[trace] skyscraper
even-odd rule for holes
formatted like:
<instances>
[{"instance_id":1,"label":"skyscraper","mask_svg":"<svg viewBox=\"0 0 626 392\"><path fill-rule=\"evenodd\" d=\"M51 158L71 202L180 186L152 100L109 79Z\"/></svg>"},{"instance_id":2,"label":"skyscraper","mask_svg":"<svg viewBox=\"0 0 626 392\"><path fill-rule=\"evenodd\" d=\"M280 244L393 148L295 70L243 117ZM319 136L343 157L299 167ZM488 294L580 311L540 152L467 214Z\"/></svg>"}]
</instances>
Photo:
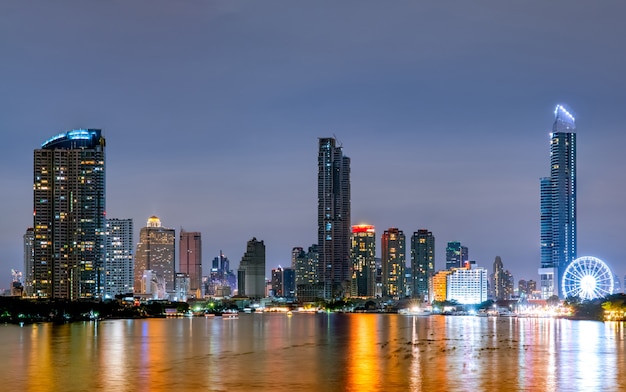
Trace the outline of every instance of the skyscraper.
<instances>
[{"instance_id":1,"label":"skyscraper","mask_svg":"<svg viewBox=\"0 0 626 392\"><path fill-rule=\"evenodd\" d=\"M352 225L351 246L352 278L351 289L351 296L358 297L375 297L376 281L375 244L376 240L375 235L375 228L371 225Z\"/></svg>"},{"instance_id":2,"label":"skyscraper","mask_svg":"<svg viewBox=\"0 0 626 392\"><path fill-rule=\"evenodd\" d=\"M23 237L24 253L24 294L28 297L33 296L33 289L34 247L34 232L33 228L28 228L26 232Z\"/></svg>"},{"instance_id":3,"label":"skyscraper","mask_svg":"<svg viewBox=\"0 0 626 392\"><path fill-rule=\"evenodd\" d=\"M144 294L148 294L155 298L162 299L167 298L167 293L174 290L175 248L175 230L162 227L160 219L155 216L151 216L147 222L147 226L140 230L140 237L135 256L134 287L136 293Z\"/></svg>"},{"instance_id":4,"label":"skyscraper","mask_svg":"<svg viewBox=\"0 0 626 392\"><path fill-rule=\"evenodd\" d=\"M34 237L33 294L38 297L67 299L92 298L102 295L103 285L102 272L104 260L106 223L105 214L105 141L99 129L79 129L57 135L44 142L39 149L34 150L34 182L33 193L34 215L33 219Z\"/></svg>"},{"instance_id":5,"label":"skyscraper","mask_svg":"<svg viewBox=\"0 0 626 392\"><path fill-rule=\"evenodd\" d=\"M318 168L318 247L319 251L318 278L324 289L324 298L341 298L350 294L349 287L351 278L350 265L350 159L342 154L342 146L336 146L335 138L319 138Z\"/></svg>"},{"instance_id":6,"label":"skyscraper","mask_svg":"<svg viewBox=\"0 0 626 392\"><path fill-rule=\"evenodd\" d=\"M576 258L576 240L577 236L576 217L576 149L575 118L561 105L557 105L555 111L555 119L550 137L550 177L540 178L540 189L541 201L540 205L541 221L540 237L541 241L541 268L539 269L541 294L544 299L553 295L564 296L560 285L563 274L568 265Z\"/></svg>"},{"instance_id":7,"label":"skyscraper","mask_svg":"<svg viewBox=\"0 0 626 392\"><path fill-rule=\"evenodd\" d=\"M265 246L263 241L259 241L253 237L247 244L247 249L241 260L237 275L238 281L238 295L253 298L260 298L265 297Z\"/></svg>"},{"instance_id":8,"label":"skyscraper","mask_svg":"<svg viewBox=\"0 0 626 392\"><path fill-rule=\"evenodd\" d=\"M202 276L202 264L201 241L201 232L188 232L181 229L180 233L179 254L179 272L189 276L189 291L188 295L194 296L197 298L201 296Z\"/></svg>"},{"instance_id":9,"label":"skyscraper","mask_svg":"<svg viewBox=\"0 0 626 392\"><path fill-rule=\"evenodd\" d=\"M416 232L414 232L411 238L411 289L412 297L417 298L422 301L428 301L430 297L430 292L431 280L434 273L435 251L435 238L431 232L425 229L420 229Z\"/></svg>"},{"instance_id":10,"label":"skyscraper","mask_svg":"<svg viewBox=\"0 0 626 392\"><path fill-rule=\"evenodd\" d=\"M493 265L493 272L491 276L492 290L492 296L494 300L509 300L514 293L514 281L511 273L507 270L505 270L500 256L496 256Z\"/></svg>"},{"instance_id":11,"label":"skyscraper","mask_svg":"<svg viewBox=\"0 0 626 392\"><path fill-rule=\"evenodd\" d=\"M107 230L106 253L104 269L104 293L105 297L111 298L119 294L133 293L134 266L133 257L133 223L132 219L107 219Z\"/></svg>"},{"instance_id":12,"label":"skyscraper","mask_svg":"<svg viewBox=\"0 0 626 392\"><path fill-rule=\"evenodd\" d=\"M404 279L406 262L405 245L405 236L402 231L397 228L390 228L383 233L381 243L382 253L381 251L382 275L382 293L383 297L403 298L405 294Z\"/></svg>"},{"instance_id":13,"label":"skyscraper","mask_svg":"<svg viewBox=\"0 0 626 392\"><path fill-rule=\"evenodd\" d=\"M446 269L457 268L464 268L466 263L469 259L468 252L468 248L461 245L461 243L457 241L448 242L446 250Z\"/></svg>"}]
</instances>

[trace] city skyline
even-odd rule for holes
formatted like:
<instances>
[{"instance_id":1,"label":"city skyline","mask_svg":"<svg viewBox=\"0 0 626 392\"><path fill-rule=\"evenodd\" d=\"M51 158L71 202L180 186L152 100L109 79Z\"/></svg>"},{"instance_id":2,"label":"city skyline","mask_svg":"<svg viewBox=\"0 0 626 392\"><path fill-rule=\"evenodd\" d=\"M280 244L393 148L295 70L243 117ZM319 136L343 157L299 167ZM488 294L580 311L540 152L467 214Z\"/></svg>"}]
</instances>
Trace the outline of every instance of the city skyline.
<instances>
[{"instance_id":1,"label":"city skyline","mask_svg":"<svg viewBox=\"0 0 626 392\"><path fill-rule=\"evenodd\" d=\"M454 6L399 3L394 5L302 5L233 3L223 7L141 3L126 7L66 3L0 4L0 49L6 61L0 67L8 82L0 98L5 111L1 125L7 142L0 146L3 221L0 227L0 288L8 288L11 268L23 270L23 234L32 223L32 151L54 133L89 127L101 129L107 140L107 216L133 219L136 227L155 214L171 227L183 227L203 233L204 268L222 248L236 268L251 237L266 241L268 269L289 264L292 247L307 248L316 241L316 140L334 135L351 159L352 224L372 224L382 230L394 226L409 234L426 227L437 239L435 270L443 269L446 242L461 241L479 265L487 268L498 254L516 279L536 280L540 257L539 178L546 176L552 108L561 102L573 108L577 123L577 186L578 256L591 255L605 260L620 277L626 272L619 247L626 224L622 218L626 160L619 149L625 138L620 104L625 100L623 71L626 59L616 38L626 33L620 18L625 5L609 2L600 6L558 1L550 4L502 5L490 2Z\"/></svg>"}]
</instances>

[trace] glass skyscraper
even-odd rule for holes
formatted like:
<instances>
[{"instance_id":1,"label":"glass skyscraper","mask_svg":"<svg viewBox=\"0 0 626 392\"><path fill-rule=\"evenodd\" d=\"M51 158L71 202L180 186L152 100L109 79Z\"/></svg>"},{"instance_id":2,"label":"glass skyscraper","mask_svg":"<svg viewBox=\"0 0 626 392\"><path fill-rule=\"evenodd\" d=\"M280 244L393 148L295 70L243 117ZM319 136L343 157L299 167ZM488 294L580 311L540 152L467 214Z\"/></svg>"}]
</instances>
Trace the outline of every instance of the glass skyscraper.
<instances>
[{"instance_id":1,"label":"glass skyscraper","mask_svg":"<svg viewBox=\"0 0 626 392\"><path fill-rule=\"evenodd\" d=\"M576 240L577 236L576 219L576 149L575 118L561 105L557 105L555 111L555 119L550 137L550 177L545 177L540 179L541 247L541 267L539 271L541 282L541 290L542 298L547 298L553 295L564 296L560 284L565 269L576 257Z\"/></svg>"},{"instance_id":2,"label":"glass skyscraper","mask_svg":"<svg viewBox=\"0 0 626 392\"><path fill-rule=\"evenodd\" d=\"M343 155L342 146L337 146L335 138L319 138L318 167L318 249L319 253L318 272L318 279L323 288L323 297L326 299L347 297L350 293L351 274L350 255L350 233L351 229L350 198L350 158Z\"/></svg>"},{"instance_id":3,"label":"glass skyscraper","mask_svg":"<svg viewBox=\"0 0 626 392\"><path fill-rule=\"evenodd\" d=\"M152 216L148 219L146 227L141 228L139 241L135 256L134 287L135 293L148 295L156 299L163 299L167 298L168 292L173 292L175 287L175 230L173 229L162 227L160 219L156 216Z\"/></svg>"},{"instance_id":4,"label":"glass skyscraper","mask_svg":"<svg viewBox=\"0 0 626 392\"><path fill-rule=\"evenodd\" d=\"M43 143L40 149L34 150L33 219L33 233L34 237L33 256L32 294L37 297L71 299L101 297L104 283L102 276L105 252L106 221L105 216L105 141L99 129L78 129L56 135Z\"/></svg>"}]
</instances>

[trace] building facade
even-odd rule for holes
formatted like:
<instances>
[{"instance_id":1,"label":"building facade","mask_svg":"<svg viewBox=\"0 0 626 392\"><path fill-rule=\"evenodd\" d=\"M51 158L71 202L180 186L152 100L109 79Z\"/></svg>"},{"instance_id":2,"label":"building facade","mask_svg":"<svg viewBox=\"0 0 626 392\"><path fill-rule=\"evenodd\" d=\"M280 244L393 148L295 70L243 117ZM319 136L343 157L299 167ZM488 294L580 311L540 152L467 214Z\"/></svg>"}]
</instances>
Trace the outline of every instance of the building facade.
<instances>
[{"instance_id":1,"label":"building facade","mask_svg":"<svg viewBox=\"0 0 626 392\"><path fill-rule=\"evenodd\" d=\"M238 296L246 296L252 298L261 298L265 297L265 246L263 241L259 241L253 237L247 244L247 249L241 260L237 275L238 291Z\"/></svg>"},{"instance_id":2,"label":"building facade","mask_svg":"<svg viewBox=\"0 0 626 392\"><path fill-rule=\"evenodd\" d=\"M381 243L382 282L382 297L403 298L405 293L404 281L406 261L405 242L405 236L402 230L395 228L390 228L383 233Z\"/></svg>"},{"instance_id":3,"label":"building facade","mask_svg":"<svg viewBox=\"0 0 626 392\"><path fill-rule=\"evenodd\" d=\"M112 298L118 295L132 293L134 292L134 266L133 243L133 223L132 219L107 219L107 230L106 253L104 271L104 294L105 298Z\"/></svg>"},{"instance_id":4,"label":"building facade","mask_svg":"<svg viewBox=\"0 0 626 392\"><path fill-rule=\"evenodd\" d=\"M352 225L351 246L351 251L350 256L352 264L351 296L356 297L374 297L376 288L376 270L375 255L376 247L375 228L371 225Z\"/></svg>"},{"instance_id":5,"label":"building facade","mask_svg":"<svg viewBox=\"0 0 626 392\"><path fill-rule=\"evenodd\" d=\"M179 241L179 272L189 275L189 284L187 297L201 298L202 276L202 253L201 232L188 232L181 229Z\"/></svg>"},{"instance_id":6,"label":"building facade","mask_svg":"<svg viewBox=\"0 0 626 392\"><path fill-rule=\"evenodd\" d=\"M486 269L479 267L474 268L463 268L453 269L451 273L447 275L447 295L446 297L448 301L455 301L461 304L479 304L487 300L488 290L488 274Z\"/></svg>"},{"instance_id":7,"label":"building facade","mask_svg":"<svg viewBox=\"0 0 626 392\"><path fill-rule=\"evenodd\" d=\"M175 267L175 230L163 227L159 218L154 215L147 220L147 226L140 229L140 236L135 257L134 288L136 293L148 295L157 299L164 299L168 297L168 292L173 292L175 285L174 279Z\"/></svg>"},{"instance_id":8,"label":"building facade","mask_svg":"<svg viewBox=\"0 0 626 392\"><path fill-rule=\"evenodd\" d=\"M350 256L350 221L351 217L350 190L350 158L343 155L342 146L337 146L335 138L319 138L318 165L318 247L319 254L318 273L318 278L324 290L323 295L324 299L343 298L350 294L351 273Z\"/></svg>"},{"instance_id":9,"label":"building facade","mask_svg":"<svg viewBox=\"0 0 626 392\"><path fill-rule=\"evenodd\" d=\"M100 129L79 129L57 135L43 143L40 149L34 150L33 225L35 239L33 253L33 295L42 298L59 298L71 300L100 297L103 290L103 272L106 224L105 213L105 142Z\"/></svg>"},{"instance_id":10,"label":"building facade","mask_svg":"<svg viewBox=\"0 0 626 392\"><path fill-rule=\"evenodd\" d=\"M418 299L423 302L428 302L430 297L429 288L431 284L431 280L435 269L435 238L431 232L425 229L420 229L411 236L411 296Z\"/></svg>"},{"instance_id":11,"label":"building facade","mask_svg":"<svg viewBox=\"0 0 626 392\"><path fill-rule=\"evenodd\" d=\"M23 257L24 263L24 295L28 297L33 297L34 262L34 229L29 227L23 237L23 247L24 253Z\"/></svg>"},{"instance_id":12,"label":"building facade","mask_svg":"<svg viewBox=\"0 0 626 392\"><path fill-rule=\"evenodd\" d=\"M542 299L546 299L553 295L564 296L560 286L564 271L571 262L576 258L577 248L576 201L576 133L575 118L561 105L557 105L555 112L555 119L550 137L550 177L545 177L540 180L540 214L541 266L539 270Z\"/></svg>"},{"instance_id":13,"label":"building facade","mask_svg":"<svg viewBox=\"0 0 626 392\"><path fill-rule=\"evenodd\" d=\"M469 261L468 248L464 246L463 247L459 241L453 241L448 243L446 249L446 269L459 268L463 268L468 261Z\"/></svg>"}]
</instances>

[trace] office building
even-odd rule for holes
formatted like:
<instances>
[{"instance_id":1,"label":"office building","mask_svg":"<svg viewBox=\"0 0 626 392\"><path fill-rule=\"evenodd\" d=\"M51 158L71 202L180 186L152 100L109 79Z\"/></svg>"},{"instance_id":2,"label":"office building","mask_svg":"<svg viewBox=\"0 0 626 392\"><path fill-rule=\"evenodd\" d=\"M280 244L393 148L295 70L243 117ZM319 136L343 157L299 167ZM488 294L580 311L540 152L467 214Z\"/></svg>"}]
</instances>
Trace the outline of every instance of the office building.
<instances>
[{"instance_id":1,"label":"office building","mask_svg":"<svg viewBox=\"0 0 626 392\"><path fill-rule=\"evenodd\" d=\"M295 295L295 271L290 268L277 267L279 268L273 269L271 270L272 278L271 282L273 294L275 297L288 298L293 298Z\"/></svg>"},{"instance_id":2,"label":"office building","mask_svg":"<svg viewBox=\"0 0 626 392\"><path fill-rule=\"evenodd\" d=\"M541 266L539 270L541 295L544 300L553 295L564 296L560 286L565 269L576 257L577 249L576 245L577 237L576 212L576 133L575 118L561 105L557 105L555 112L555 119L550 137L550 177L540 178L540 214Z\"/></svg>"},{"instance_id":3,"label":"office building","mask_svg":"<svg viewBox=\"0 0 626 392\"><path fill-rule=\"evenodd\" d=\"M175 287L174 277L175 263L175 230L173 229L162 227L160 219L155 216L151 216L147 222L147 226L140 230L140 236L135 256L134 287L136 293L149 295L151 297L157 299L164 299L168 297L168 292L173 292Z\"/></svg>"},{"instance_id":4,"label":"office building","mask_svg":"<svg viewBox=\"0 0 626 392\"><path fill-rule=\"evenodd\" d=\"M376 288L375 242L376 243L374 226L370 225L352 225L351 246L351 251L350 255L352 266L351 296L356 297L374 297Z\"/></svg>"},{"instance_id":5,"label":"office building","mask_svg":"<svg viewBox=\"0 0 626 392\"><path fill-rule=\"evenodd\" d=\"M132 219L107 219L107 232L106 251L104 271L104 294L105 298L112 298L118 295L133 293L134 289L133 225Z\"/></svg>"},{"instance_id":6,"label":"office building","mask_svg":"<svg viewBox=\"0 0 626 392\"><path fill-rule=\"evenodd\" d=\"M404 278L405 274L406 259L405 248L405 237L402 230L395 228L390 228L383 233L381 243L382 282L382 297L401 298L405 296Z\"/></svg>"},{"instance_id":7,"label":"office building","mask_svg":"<svg viewBox=\"0 0 626 392\"><path fill-rule=\"evenodd\" d=\"M468 251L467 247L461 245L461 243L457 241L448 242L446 250L446 269L459 268L464 268L466 263L469 261Z\"/></svg>"},{"instance_id":8,"label":"office building","mask_svg":"<svg viewBox=\"0 0 626 392\"><path fill-rule=\"evenodd\" d=\"M435 238L431 232L425 229L420 229L411 236L411 296L418 299L423 302L428 302L430 297L429 288L435 267Z\"/></svg>"},{"instance_id":9,"label":"office building","mask_svg":"<svg viewBox=\"0 0 626 392\"><path fill-rule=\"evenodd\" d=\"M351 273L350 252L350 159L342 154L342 146L337 146L335 138L319 138L318 167L318 249L319 253L318 274L319 281L323 287L323 299L336 299L345 297L350 294Z\"/></svg>"},{"instance_id":10,"label":"office building","mask_svg":"<svg viewBox=\"0 0 626 392\"><path fill-rule=\"evenodd\" d=\"M247 244L247 249L241 260L237 275L238 295L253 298L260 298L265 297L265 246L263 241L259 241L253 237Z\"/></svg>"},{"instance_id":11,"label":"office building","mask_svg":"<svg viewBox=\"0 0 626 392\"><path fill-rule=\"evenodd\" d=\"M73 300L100 297L103 289L103 272L106 224L105 215L105 141L99 129L79 129L57 135L44 142L39 149L34 150L33 219L34 238L32 291L34 296L42 298L57 298Z\"/></svg>"},{"instance_id":12,"label":"office building","mask_svg":"<svg viewBox=\"0 0 626 392\"><path fill-rule=\"evenodd\" d=\"M181 228L179 243L179 268L178 272L189 275L189 291L186 295L189 297L201 298L202 276L202 272L201 233L197 232L188 232L182 229Z\"/></svg>"},{"instance_id":13,"label":"office building","mask_svg":"<svg viewBox=\"0 0 626 392\"><path fill-rule=\"evenodd\" d=\"M24 280L23 284L24 288L24 295L28 297L33 297L34 262L34 229L29 227L23 237L23 246L24 252L23 256L24 264Z\"/></svg>"}]
</instances>

